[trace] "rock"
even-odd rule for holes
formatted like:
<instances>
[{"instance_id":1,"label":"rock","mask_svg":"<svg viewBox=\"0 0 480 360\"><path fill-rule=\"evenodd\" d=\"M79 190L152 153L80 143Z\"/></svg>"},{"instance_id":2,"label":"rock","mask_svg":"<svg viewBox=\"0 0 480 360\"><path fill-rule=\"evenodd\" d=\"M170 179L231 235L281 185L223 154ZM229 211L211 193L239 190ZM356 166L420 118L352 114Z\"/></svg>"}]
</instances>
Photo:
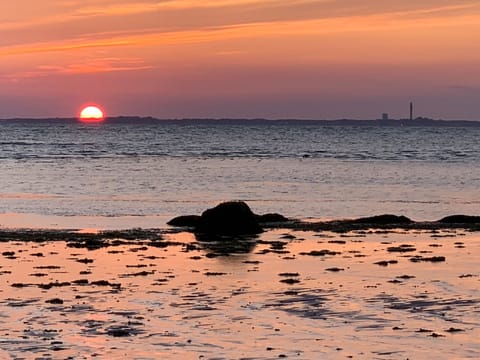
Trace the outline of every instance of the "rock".
<instances>
[{"instance_id":1,"label":"rock","mask_svg":"<svg viewBox=\"0 0 480 360\"><path fill-rule=\"evenodd\" d=\"M360 224L370 224L379 225L400 224L405 224L412 223L413 221L407 217L388 214L383 214L385 215L380 215L352 220L353 223Z\"/></svg>"},{"instance_id":2,"label":"rock","mask_svg":"<svg viewBox=\"0 0 480 360\"><path fill-rule=\"evenodd\" d=\"M58 298L52 298L54 299L50 299L45 301L46 303L55 304L62 304L65 302L62 299Z\"/></svg>"},{"instance_id":3,"label":"rock","mask_svg":"<svg viewBox=\"0 0 480 360\"><path fill-rule=\"evenodd\" d=\"M242 235L257 234L263 231L261 227L260 227L254 214L245 202L236 201L222 203L213 208L207 210L203 212L195 228L195 233L221 235Z\"/></svg>"},{"instance_id":4,"label":"rock","mask_svg":"<svg viewBox=\"0 0 480 360\"><path fill-rule=\"evenodd\" d=\"M424 257L420 256L415 256L409 259L412 262L422 262L420 261L426 262L430 262L434 263L439 262L445 262L446 260L447 259L443 256Z\"/></svg>"},{"instance_id":5,"label":"rock","mask_svg":"<svg viewBox=\"0 0 480 360\"><path fill-rule=\"evenodd\" d=\"M388 247L387 250L389 252L398 252L402 253L407 252L413 252L417 250L413 245L407 244L403 244L399 246Z\"/></svg>"},{"instance_id":6,"label":"rock","mask_svg":"<svg viewBox=\"0 0 480 360\"><path fill-rule=\"evenodd\" d=\"M200 219L200 216L196 215L182 215L184 216L179 216L172 219L168 222L167 223L168 225L182 227L196 227Z\"/></svg>"},{"instance_id":7,"label":"rock","mask_svg":"<svg viewBox=\"0 0 480 360\"><path fill-rule=\"evenodd\" d=\"M438 220L439 223L456 224L479 224L480 222L480 216L457 215L451 215Z\"/></svg>"},{"instance_id":8,"label":"rock","mask_svg":"<svg viewBox=\"0 0 480 360\"><path fill-rule=\"evenodd\" d=\"M266 213L268 214L259 215L255 215L256 218L259 223L268 223L285 222L289 221L289 219L282 215L277 213Z\"/></svg>"},{"instance_id":9,"label":"rock","mask_svg":"<svg viewBox=\"0 0 480 360\"><path fill-rule=\"evenodd\" d=\"M184 215L173 218L167 224L171 226L182 227L188 227L195 228L199 223L201 216L195 215ZM290 220L283 215L276 213L269 213L261 215L254 214L255 219L259 224L288 222Z\"/></svg>"}]
</instances>

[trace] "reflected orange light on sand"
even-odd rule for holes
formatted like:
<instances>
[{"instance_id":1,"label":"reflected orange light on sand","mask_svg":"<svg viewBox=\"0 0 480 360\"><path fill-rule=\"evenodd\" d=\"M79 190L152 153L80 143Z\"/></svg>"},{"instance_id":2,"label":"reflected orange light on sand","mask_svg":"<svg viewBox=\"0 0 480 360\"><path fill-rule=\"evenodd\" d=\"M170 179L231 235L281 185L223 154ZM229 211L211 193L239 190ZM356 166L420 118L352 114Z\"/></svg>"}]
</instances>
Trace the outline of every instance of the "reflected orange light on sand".
<instances>
[{"instance_id":1,"label":"reflected orange light on sand","mask_svg":"<svg viewBox=\"0 0 480 360\"><path fill-rule=\"evenodd\" d=\"M91 356L102 353L104 358L169 358L173 348L180 358L190 358L192 351L205 353L209 357L233 358L240 352L251 358L266 358L274 351L301 353L302 358L316 359L321 349L323 358L338 358L339 351L360 356L367 353L395 352L407 343L413 343L403 352L410 358L425 358L434 340L436 353L445 353L447 358L464 358L478 349L480 330L475 312L479 305L477 266L479 259L480 239L477 234L459 230L443 230L433 235L430 231L349 232L345 234L278 230L263 232L251 252L243 253L221 253L211 249L215 242L198 242L193 233L164 233L161 241L115 239L98 239L99 248L93 249L81 245L84 241L0 242L0 253L3 261L0 271L1 305L5 308L4 319L10 325L2 334L2 348L13 354L25 354L25 347L44 352L45 342L37 340L46 336L63 342L62 355L73 358L79 352ZM391 252L387 248L411 243L418 256L444 256L445 262L413 262L401 252ZM48 312L51 323L43 324L38 312ZM330 254L312 255L312 250L329 250ZM29 334L19 346L17 333ZM292 342L297 344L293 351L284 346ZM142 339L141 349L137 342L124 339ZM62 332L51 325L62 323ZM282 238L287 232L293 239ZM339 343L347 350L338 350ZM274 249L281 244L284 250ZM460 240L465 247L457 247ZM236 341L241 333L243 341Z\"/></svg>"}]
</instances>

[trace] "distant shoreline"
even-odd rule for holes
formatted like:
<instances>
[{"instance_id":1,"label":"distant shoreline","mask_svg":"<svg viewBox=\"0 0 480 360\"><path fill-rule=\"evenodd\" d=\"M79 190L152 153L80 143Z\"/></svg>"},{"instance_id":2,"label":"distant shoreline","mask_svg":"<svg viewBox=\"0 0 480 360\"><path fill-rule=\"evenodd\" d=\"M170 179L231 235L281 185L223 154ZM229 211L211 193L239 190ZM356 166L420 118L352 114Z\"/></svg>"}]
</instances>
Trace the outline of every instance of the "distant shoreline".
<instances>
[{"instance_id":1,"label":"distant shoreline","mask_svg":"<svg viewBox=\"0 0 480 360\"><path fill-rule=\"evenodd\" d=\"M168 124L180 124L193 125L197 124L212 125L299 125L326 126L355 126L398 127L480 127L480 120L443 120L424 118L417 118L412 120L406 119L393 119L385 120L381 119L367 120L345 119L326 120L284 119L272 119L254 118L250 119L236 118L214 118L216 119L202 118L164 119L151 117L129 116L119 116L117 117L109 117L103 122L110 124L153 124L157 123ZM0 123L10 123L47 122L51 123L64 122L77 122L77 118L7 118L5 119L0 119Z\"/></svg>"}]
</instances>

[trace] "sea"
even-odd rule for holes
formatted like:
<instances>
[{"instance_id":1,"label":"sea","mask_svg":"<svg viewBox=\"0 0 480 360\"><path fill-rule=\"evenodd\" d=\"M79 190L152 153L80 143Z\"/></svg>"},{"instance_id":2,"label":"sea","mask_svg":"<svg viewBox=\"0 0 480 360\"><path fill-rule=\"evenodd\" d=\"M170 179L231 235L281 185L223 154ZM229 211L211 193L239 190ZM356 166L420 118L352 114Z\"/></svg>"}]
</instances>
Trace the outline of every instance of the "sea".
<instances>
[{"instance_id":1,"label":"sea","mask_svg":"<svg viewBox=\"0 0 480 360\"><path fill-rule=\"evenodd\" d=\"M72 119L0 120L0 226L19 228L74 228L113 229L138 227L147 228L163 227L171 217L186 214L198 214L220 202L228 200L244 200L257 213L277 212L292 218L309 219L328 219L349 218L389 213L407 216L415 220L434 220L452 214L480 214L480 127L329 125L321 122L291 121L233 121L109 119L101 123L85 123Z\"/></svg>"},{"instance_id":2,"label":"sea","mask_svg":"<svg viewBox=\"0 0 480 360\"><path fill-rule=\"evenodd\" d=\"M343 359L372 360L480 359L480 238L478 232L448 228L435 230L371 229L342 233L281 228L267 230L256 237L227 238L203 237L181 229L168 229L167 221L176 215L197 214L225 200L245 200L255 213L277 212L289 217L314 221L393 213L417 220L435 220L450 214L480 215L480 126L381 126L373 122L335 123L296 121L168 120L121 118L86 124L73 119L0 121L0 359L114 359L150 360L161 359ZM29 230L34 228L72 230L68 232ZM101 229L128 229L103 235Z\"/></svg>"}]
</instances>

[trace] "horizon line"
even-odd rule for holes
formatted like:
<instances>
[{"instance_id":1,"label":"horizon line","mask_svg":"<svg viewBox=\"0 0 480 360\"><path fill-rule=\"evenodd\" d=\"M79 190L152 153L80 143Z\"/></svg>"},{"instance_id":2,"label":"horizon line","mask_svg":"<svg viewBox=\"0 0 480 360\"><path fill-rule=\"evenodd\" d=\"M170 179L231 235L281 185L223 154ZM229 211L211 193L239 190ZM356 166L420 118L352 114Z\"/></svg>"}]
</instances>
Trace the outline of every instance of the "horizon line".
<instances>
[{"instance_id":1,"label":"horizon line","mask_svg":"<svg viewBox=\"0 0 480 360\"><path fill-rule=\"evenodd\" d=\"M296 118L292 117L286 118L245 117L194 117L162 118L149 115L145 116L137 115L119 115L115 116L109 116L105 117L105 121L110 120L127 120L132 119L159 121L267 121L273 122L278 121L290 121L313 122L336 122L340 121L379 122L383 123L398 122L412 122L416 121L441 122L480 122L480 119L473 120L471 119L436 119L425 117L417 117L413 119L407 118L390 118L386 119L378 118L374 119L344 118L326 119L304 118ZM37 121L48 120L80 120L75 116L60 116L44 117L10 117L0 118L0 121L25 120L33 120Z\"/></svg>"}]
</instances>

